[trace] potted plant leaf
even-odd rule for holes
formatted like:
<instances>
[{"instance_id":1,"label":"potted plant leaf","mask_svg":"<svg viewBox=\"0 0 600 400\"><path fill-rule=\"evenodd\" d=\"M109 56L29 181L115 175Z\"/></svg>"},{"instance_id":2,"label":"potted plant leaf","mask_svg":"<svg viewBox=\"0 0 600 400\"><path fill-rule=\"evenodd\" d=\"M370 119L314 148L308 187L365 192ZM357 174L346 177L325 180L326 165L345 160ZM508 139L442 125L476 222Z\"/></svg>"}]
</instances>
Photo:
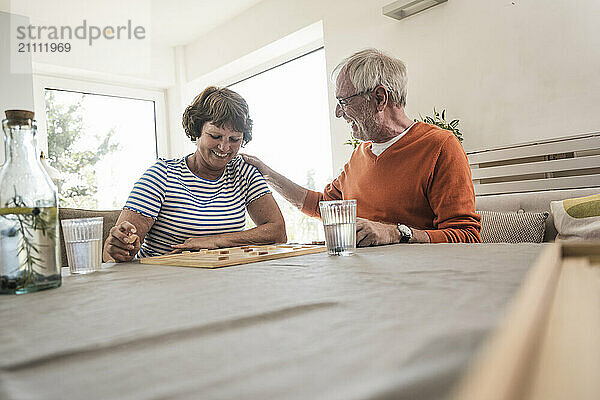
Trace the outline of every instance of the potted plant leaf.
<instances>
[{"instance_id":1,"label":"potted plant leaf","mask_svg":"<svg viewBox=\"0 0 600 400\"><path fill-rule=\"evenodd\" d=\"M451 132L456 136L458 140L462 143L463 141L462 135L458 127L459 120L455 119L449 122L447 122L445 118L445 114L446 110L442 110L441 113L437 111L434 106L433 112L433 116L426 116L424 117L419 113L420 121L434 125ZM415 121L419 121L417 118Z\"/></svg>"}]
</instances>

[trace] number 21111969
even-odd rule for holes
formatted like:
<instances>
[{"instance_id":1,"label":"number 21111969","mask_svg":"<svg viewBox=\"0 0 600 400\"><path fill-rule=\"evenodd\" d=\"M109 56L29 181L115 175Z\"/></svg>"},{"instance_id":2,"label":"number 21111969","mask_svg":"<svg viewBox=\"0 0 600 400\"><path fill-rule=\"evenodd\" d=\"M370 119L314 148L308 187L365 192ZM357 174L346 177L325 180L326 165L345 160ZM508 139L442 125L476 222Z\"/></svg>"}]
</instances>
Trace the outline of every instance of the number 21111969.
<instances>
[{"instance_id":1,"label":"number 21111969","mask_svg":"<svg viewBox=\"0 0 600 400\"><path fill-rule=\"evenodd\" d=\"M22 53L23 52L27 53L40 52L70 52L71 48L71 43L18 43L18 52Z\"/></svg>"}]
</instances>

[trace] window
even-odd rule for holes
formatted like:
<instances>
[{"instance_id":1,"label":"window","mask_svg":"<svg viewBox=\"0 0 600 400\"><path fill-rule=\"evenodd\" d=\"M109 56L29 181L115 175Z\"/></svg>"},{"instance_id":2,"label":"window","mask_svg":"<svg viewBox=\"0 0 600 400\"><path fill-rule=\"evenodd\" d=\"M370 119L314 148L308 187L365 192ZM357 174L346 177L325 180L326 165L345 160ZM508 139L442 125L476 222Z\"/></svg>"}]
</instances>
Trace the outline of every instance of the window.
<instances>
[{"instance_id":1,"label":"window","mask_svg":"<svg viewBox=\"0 0 600 400\"><path fill-rule=\"evenodd\" d=\"M322 48L230 86L230 88L244 97L249 105L251 117L254 121L253 139L242 151L259 157L272 168L298 184L313 190L322 191L324 186L332 180L332 165L327 90L327 79L324 50ZM274 196L280 207L286 221L288 242L309 242L315 240L324 240L322 225L318 219L307 217L275 192Z\"/></svg>"},{"instance_id":2,"label":"window","mask_svg":"<svg viewBox=\"0 0 600 400\"><path fill-rule=\"evenodd\" d=\"M45 89L45 112L49 163L61 173L61 179L59 185L59 206L94 209L117 209L123 206L134 183L141 175L157 158L156 122L155 117L155 101L54 89Z\"/></svg>"}]
</instances>

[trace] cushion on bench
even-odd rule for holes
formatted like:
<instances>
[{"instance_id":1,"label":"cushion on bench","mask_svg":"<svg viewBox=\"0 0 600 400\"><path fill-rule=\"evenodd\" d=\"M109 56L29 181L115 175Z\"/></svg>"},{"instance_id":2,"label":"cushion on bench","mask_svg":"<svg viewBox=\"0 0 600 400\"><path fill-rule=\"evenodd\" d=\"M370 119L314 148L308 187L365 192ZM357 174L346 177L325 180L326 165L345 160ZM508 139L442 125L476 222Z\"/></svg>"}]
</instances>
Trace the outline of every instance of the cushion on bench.
<instances>
[{"instance_id":1,"label":"cushion on bench","mask_svg":"<svg viewBox=\"0 0 600 400\"><path fill-rule=\"evenodd\" d=\"M557 239L566 240L600 240L600 194L583 197L566 199L561 201L551 201L551 207L552 213L558 233Z\"/></svg>"},{"instance_id":2,"label":"cushion on bench","mask_svg":"<svg viewBox=\"0 0 600 400\"><path fill-rule=\"evenodd\" d=\"M583 189L556 190L533 192L476 196L476 209L482 211L511 212L517 212L522 209L525 212L550 212L550 202L557 201L575 197L580 197L598 194L598 188L585 188ZM557 231L554 225L552 215L549 215L545 222L546 226L544 236L544 242L548 242L553 241L556 237Z\"/></svg>"},{"instance_id":3,"label":"cushion on bench","mask_svg":"<svg viewBox=\"0 0 600 400\"><path fill-rule=\"evenodd\" d=\"M549 215L549 212L540 212L532 213L521 210L517 212L476 211L481 215L481 235L482 243L522 243L526 242L539 243L543 241L545 230L545 222Z\"/></svg>"}]
</instances>

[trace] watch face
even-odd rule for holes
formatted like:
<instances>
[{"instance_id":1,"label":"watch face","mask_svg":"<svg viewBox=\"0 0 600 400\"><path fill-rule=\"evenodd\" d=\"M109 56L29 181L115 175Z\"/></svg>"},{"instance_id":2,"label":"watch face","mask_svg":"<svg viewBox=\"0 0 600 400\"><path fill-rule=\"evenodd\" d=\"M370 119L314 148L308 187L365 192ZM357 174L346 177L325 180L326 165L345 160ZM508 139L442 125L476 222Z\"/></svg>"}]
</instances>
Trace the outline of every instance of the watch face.
<instances>
[{"instance_id":1,"label":"watch face","mask_svg":"<svg viewBox=\"0 0 600 400\"><path fill-rule=\"evenodd\" d=\"M398 230L402 236L400 240L400 243L407 243L412 237L412 230L407 226L403 224L398 224L397 227Z\"/></svg>"},{"instance_id":2,"label":"watch face","mask_svg":"<svg viewBox=\"0 0 600 400\"><path fill-rule=\"evenodd\" d=\"M411 229L407 226L402 224L398 224L398 229L403 236L406 237L412 237L412 233Z\"/></svg>"}]
</instances>

